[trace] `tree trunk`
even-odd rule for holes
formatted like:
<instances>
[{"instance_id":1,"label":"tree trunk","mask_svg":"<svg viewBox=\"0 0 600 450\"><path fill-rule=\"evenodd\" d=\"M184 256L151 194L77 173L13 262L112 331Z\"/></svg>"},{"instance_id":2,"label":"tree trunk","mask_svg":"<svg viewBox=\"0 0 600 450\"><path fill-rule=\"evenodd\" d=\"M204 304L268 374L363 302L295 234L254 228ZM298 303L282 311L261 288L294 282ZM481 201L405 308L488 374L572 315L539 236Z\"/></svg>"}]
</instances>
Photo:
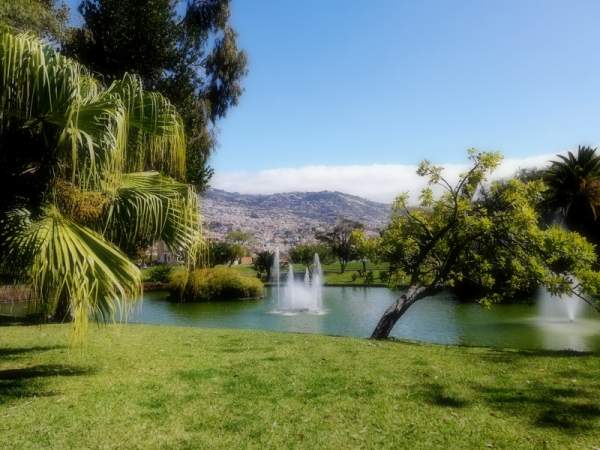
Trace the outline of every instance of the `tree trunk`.
<instances>
[{"instance_id":1,"label":"tree trunk","mask_svg":"<svg viewBox=\"0 0 600 450\"><path fill-rule=\"evenodd\" d=\"M420 299L426 296L427 289L423 287L413 285L408 288L407 292L403 294L397 301L386 310L380 319L371 336L372 339L384 339L389 337L389 335L396 323L400 318L408 309L413 304Z\"/></svg>"},{"instance_id":2,"label":"tree trunk","mask_svg":"<svg viewBox=\"0 0 600 450\"><path fill-rule=\"evenodd\" d=\"M342 261L340 261L341 271L341 273L344 273L345 271L346 266L346 262Z\"/></svg>"}]
</instances>

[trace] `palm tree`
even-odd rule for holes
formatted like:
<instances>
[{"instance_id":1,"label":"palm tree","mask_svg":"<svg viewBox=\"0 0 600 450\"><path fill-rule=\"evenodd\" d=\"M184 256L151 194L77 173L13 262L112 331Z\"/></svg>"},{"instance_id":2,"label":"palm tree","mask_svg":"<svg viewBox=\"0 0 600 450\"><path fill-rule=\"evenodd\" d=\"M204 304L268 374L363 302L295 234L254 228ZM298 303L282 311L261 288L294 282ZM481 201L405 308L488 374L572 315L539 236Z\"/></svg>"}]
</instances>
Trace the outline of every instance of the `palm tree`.
<instances>
[{"instance_id":1,"label":"palm tree","mask_svg":"<svg viewBox=\"0 0 600 450\"><path fill-rule=\"evenodd\" d=\"M198 249L202 244L197 195L184 181L185 165L185 142L182 122L174 107L158 93L144 91L138 77L128 75L105 88L87 69L30 35L5 32L0 34L0 176L5 187L0 193L0 270L7 281L30 284L32 298L45 315L59 311L73 318L75 336L82 336L90 317L105 321L115 319L117 312L125 312L142 290L139 270L126 256L120 248L162 240L173 250L186 252L192 262L196 259Z\"/></svg>"},{"instance_id":2,"label":"palm tree","mask_svg":"<svg viewBox=\"0 0 600 450\"><path fill-rule=\"evenodd\" d=\"M557 155L559 161L552 161L550 167L543 178L548 187L546 202L546 206L555 211L559 211L569 227L587 234L593 231L594 225L598 217L600 201L600 157L594 148L580 146L576 155L569 151L567 156Z\"/></svg>"}]
</instances>

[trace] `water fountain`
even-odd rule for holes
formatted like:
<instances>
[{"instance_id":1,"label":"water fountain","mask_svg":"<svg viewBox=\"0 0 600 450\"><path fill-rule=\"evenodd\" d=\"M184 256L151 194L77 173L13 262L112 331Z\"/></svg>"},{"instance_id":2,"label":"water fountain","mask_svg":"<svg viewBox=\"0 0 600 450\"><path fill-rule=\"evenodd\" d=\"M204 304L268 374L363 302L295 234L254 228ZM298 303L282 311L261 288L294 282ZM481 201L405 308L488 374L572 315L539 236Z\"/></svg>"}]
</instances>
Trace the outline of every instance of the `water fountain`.
<instances>
[{"instance_id":1,"label":"water fountain","mask_svg":"<svg viewBox=\"0 0 600 450\"><path fill-rule=\"evenodd\" d=\"M271 271L272 275L272 281L275 286L275 299L279 307L280 305L280 257L279 250L280 249L276 248L274 254L273 266Z\"/></svg>"},{"instance_id":2,"label":"water fountain","mask_svg":"<svg viewBox=\"0 0 600 450\"><path fill-rule=\"evenodd\" d=\"M291 313L306 312L319 314L323 312L322 305L323 275L318 253L314 255L312 273L306 267L303 281L300 281L295 278L293 264L289 264L287 277L282 293L281 284L281 277L279 269L279 251L276 249L274 258L273 277L273 281L275 292L276 313Z\"/></svg>"},{"instance_id":3,"label":"water fountain","mask_svg":"<svg viewBox=\"0 0 600 450\"><path fill-rule=\"evenodd\" d=\"M313 261L313 277L311 283L312 293L315 303L315 307L317 311L322 311L323 284L323 274L319 256L316 252Z\"/></svg>"},{"instance_id":4,"label":"water fountain","mask_svg":"<svg viewBox=\"0 0 600 450\"><path fill-rule=\"evenodd\" d=\"M540 289L537 296L537 301L538 311L540 319L548 321L555 321L574 322L585 307L585 302L574 295L552 295L545 289Z\"/></svg>"},{"instance_id":5,"label":"water fountain","mask_svg":"<svg viewBox=\"0 0 600 450\"><path fill-rule=\"evenodd\" d=\"M546 288L540 288L537 293L536 300L539 318L543 321L564 322L574 322L578 316L585 310L587 306L583 300L574 295L552 295ZM552 224L565 231L569 231L566 225L564 215L557 210L552 217Z\"/></svg>"},{"instance_id":6,"label":"water fountain","mask_svg":"<svg viewBox=\"0 0 600 450\"><path fill-rule=\"evenodd\" d=\"M591 349L589 342L590 338L598 333L598 322L589 318L589 308L584 301L573 295L552 295L545 289L539 289L537 296L537 304L538 312L536 323L545 348L552 348L573 349L581 351Z\"/></svg>"}]
</instances>

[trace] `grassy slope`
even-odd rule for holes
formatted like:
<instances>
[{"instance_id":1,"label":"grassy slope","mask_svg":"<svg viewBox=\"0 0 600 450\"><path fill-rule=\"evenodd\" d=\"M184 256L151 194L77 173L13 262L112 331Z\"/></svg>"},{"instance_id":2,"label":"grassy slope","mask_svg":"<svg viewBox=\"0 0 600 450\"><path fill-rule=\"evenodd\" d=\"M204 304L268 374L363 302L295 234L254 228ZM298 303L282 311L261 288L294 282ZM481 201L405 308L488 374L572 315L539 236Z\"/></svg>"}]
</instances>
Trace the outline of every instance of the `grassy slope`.
<instances>
[{"instance_id":1,"label":"grassy slope","mask_svg":"<svg viewBox=\"0 0 600 450\"><path fill-rule=\"evenodd\" d=\"M0 442L2 448L254 448L352 448L363 447L430 448L591 448L600 444L600 356L520 352L410 344L308 335L132 325L92 329L86 354L67 351L68 326L50 325L41 327L3 327L0 334Z\"/></svg>"}]
</instances>

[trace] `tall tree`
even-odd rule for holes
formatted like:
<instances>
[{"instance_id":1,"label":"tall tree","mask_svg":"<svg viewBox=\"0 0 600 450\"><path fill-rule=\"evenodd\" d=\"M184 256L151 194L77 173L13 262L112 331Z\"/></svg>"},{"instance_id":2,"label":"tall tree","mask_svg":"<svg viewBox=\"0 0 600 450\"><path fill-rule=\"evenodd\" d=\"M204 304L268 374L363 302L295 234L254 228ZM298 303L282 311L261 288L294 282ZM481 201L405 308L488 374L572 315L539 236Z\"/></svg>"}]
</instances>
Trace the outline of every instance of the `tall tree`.
<instances>
[{"instance_id":1,"label":"tall tree","mask_svg":"<svg viewBox=\"0 0 600 450\"><path fill-rule=\"evenodd\" d=\"M314 262L314 258L315 254L318 254L321 263L325 263L330 259L331 253L327 245L321 244L300 244L291 248L288 253L291 261L295 264L301 264L312 273L312 266Z\"/></svg>"},{"instance_id":2,"label":"tall tree","mask_svg":"<svg viewBox=\"0 0 600 450\"><path fill-rule=\"evenodd\" d=\"M231 244L236 244L241 246L245 246L249 244L254 238L251 233L240 230L235 230L228 232L224 239Z\"/></svg>"},{"instance_id":3,"label":"tall tree","mask_svg":"<svg viewBox=\"0 0 600 450\"><path fill-rule=\"evenodd\" d=\"M275 253L270 251L266 250L257 253L255 258L253 262L253 266L257 273L263 280L268 281L271 279L271 273L275 258Z\"/></svg>"},{"instance_id":4,"label":"tall tree","mask_svg":"<svg viewBox=\"0 0 600 450\"><path fill-rule=\"evenodd\" d=\"M41 38L56 44L62 43L65 37L67 28L66 23L68 19L68 9L64 3L54 0L4 0L0 2L0 25L4 25L13 31L30 32Z\"/></svg>"},{"instance_id":5,"label":"tall tree","mask_svg":"<svg viewBox=\"0 0 600 450\"><path fill-rule=\"evenodd\" d=\"M182 15L177 13L182 2L175 0L83 0L79 8L84 20L84 26L74 32L66 49L108 80L120 79L125 72L139 74L146 88L157 90L169 98L181 113L187 135L187 180L202 190L207 186L212 174L208 159L215 145L215 128L217 121L225 116L229 108L237 104L242 91L241 81L246 72L247 57L237 46L237 36L230 24L230 0L188 0Z\"/></svg>"},{"instance_id":6,"label":"tall tree","mask_svg":"<svg viewBox=\"0 0 600 450\"><path fill-rule=\"evenodd\" d=\"M137 77L127 75L105 87L77 62L67 58L33 36L4 33L0 35L0 176L6 188L0 191L0 272L14 281L31 285L32 296L44 314L58 313L74 318L76 336L82 333L91 315L103 321L112 319L118 311L126 311L131 299L138 298L141 288L140 272L118 248L132 241L162 239L172 250L186 250L192 260L201 241L197 195L183 180L185 172L185 140L182 121L172 104L159 93L145 91Z\"/></svg>"},{"instance_id":7,"label":"tall tree","mask_svg":"<svg viewBox=\"0 0 600 450\"><path fill-rule=\"evenodd\" d=\"M238 260L247 254L247 248L238 243L227 241L211 241L208 246L209 254L209 262L212 267L222 264L226 264L230 266Z\"/></svg>"},{"instance_id":8,"label":"tall tree","mask_svg":"<svg viewBox=\"0 0 600 450\"><path fill-rule=\"evenodd\" d=\"M422 190L420 209L408 209L406 195L400 196L395 205L394 217L382 237L382 246L385 257L396 270L396 278L408 287L384 313L372 334L373 339L387 337L397 321L415 302L467 279L487 288L480 300L486 303L498 302L532 284L546 286L553 294L574 293L598 308L599 305L588 299L600 293L600 273L593 270L596 259L593 246L578 234L555 227L540 229L538 214L534 207L544 191L543 183L514 180L498 193L503 199L492 208L475 200L487 175L500 164L501 156L495 153L482 153L470 150L471 167L453 186L444 177L442 168L425 161L419 167L418 172L444 193L435 199L430 186ZM503 280L501 292L495 288L495 274L507 272L514 275L507 280Z\"/></svg>"},{"instance_id":9,"label":"tall tree","mask_svg":"<svg viewBox=\"0 0 600 450\"><path fill-rule=\"evenodd\" d=\"M363 228L363 225L355 221L347 219L340 219L331 230L321 233L317 233L316 238L327 245L330 249L332 254L337 258L340 264L341 273L345 273L346 264L356 257L356 253L353 244L353 231Z\"/></svg>"},{"instance_id":10,"label":"tall tree","mask_svg":"<svg viewBox=\"0 0 600 450\"><path fill-rule=\"evenodd\" d=\"M380 249L380 238L377 236L368 236L363 229L357 229L353 231L352 238L352 242L356 256L362 262L362 276L366 276L367 272L367 262L375 263L379 259Z\"/></svg>"}]
</instances>

